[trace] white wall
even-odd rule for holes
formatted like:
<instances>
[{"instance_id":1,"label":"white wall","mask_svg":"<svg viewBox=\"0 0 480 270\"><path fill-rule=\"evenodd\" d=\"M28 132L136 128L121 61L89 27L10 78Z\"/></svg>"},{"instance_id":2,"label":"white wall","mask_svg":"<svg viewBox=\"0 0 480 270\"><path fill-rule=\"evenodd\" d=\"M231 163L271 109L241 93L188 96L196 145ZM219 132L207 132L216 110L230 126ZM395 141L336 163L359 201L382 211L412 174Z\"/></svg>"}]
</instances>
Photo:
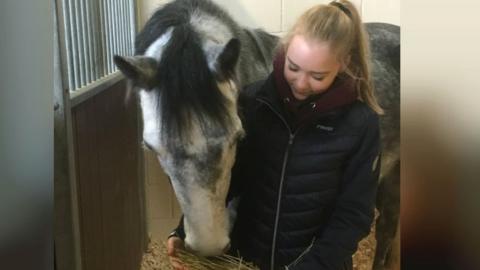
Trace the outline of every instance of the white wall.
<instances>
[{"instance_id":1,"label":"white wall","mask_svg":"<svg viewBox=\"0 0 480 270\"><path fill-rule=\"evenodd\" d=\"M250 27L261 27L272 33L281 33L287 31L288 29L299 15L308 8L316 4L323 3L327 4L331 0L264 0L260 1L256 0L212 0L230 12L231 15L241 24ZM400 0L351 0L357 7L365 22L385 22L400 25ZM138 0L139 4L140 26L144 23L156 8L172 0Z\"/></svg>"},{"instance_id":2,"label":"white wall","mask_svg":"<svg viewBox=\"0 0 480 270\"><path fill-rule=\"evenodd\" d=\"M321 3L329 3L330 0L220 0L212 0L223 7L242 25L255 28L261 27L272 33L281 34L286 32L300 14L313 5ZM161 169L154 155L150 152L145 152L145 157L147 208L148 227L153 239L164 240L170 231L177 225L181 212L170 185L167 178ZM369 22L385 22L400 25L400 0L352 0L359 10L364 21ZM147 20L157 8L171 0L138 0L139 27L142 27Z\"/></svg>"}]
</instances>

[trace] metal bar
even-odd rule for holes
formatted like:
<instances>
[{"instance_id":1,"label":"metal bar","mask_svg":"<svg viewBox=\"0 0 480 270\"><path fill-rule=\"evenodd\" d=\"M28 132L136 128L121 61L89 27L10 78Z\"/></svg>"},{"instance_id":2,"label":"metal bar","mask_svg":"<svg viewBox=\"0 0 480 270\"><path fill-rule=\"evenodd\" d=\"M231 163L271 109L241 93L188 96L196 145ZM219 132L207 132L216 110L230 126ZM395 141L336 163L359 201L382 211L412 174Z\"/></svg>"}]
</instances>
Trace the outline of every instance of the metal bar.
<instances>
[{"instance_id":1,"label":"metal bar","mask_svg":"<svg viewBox=\"0 0 480 270\"><path fill-rule=\"evenodd\" d=\"M122 33L122 19L121 4L121 0L117 0L116 3L117 4L115 12L116 16L118 31L117 30L118 44L118 48L117 55L121 55L123 54Z\"/></svg>"},{"instance_id":2,"label":"metal bar","mask_svg":"<svg viewBox=\"0 0 480 270\"><path fill-rule=\"evenodd\" d=\"M125 19L127 24L126 35L126 55L131 55L131 26L132 28L131 21L131 17L129 5L130 0L126 0L125 3L126 17Z\"/></svg>"},{"instance_id":3,"label":"metal bar","mask_svg":"<svg viewBox=\"0 0 480 270\"><path fill-rule=\"evenodd\" d=\"M132 2L131 0L127 0L126 3L128 29L127 30L127 46L128 50L127 51L128 55L132 55L132 41L131 43L132 37L132 29L134 26L134 24L132 24L132 16L130 6L130 2Z\"/></svg>"},{"instance_id":4,"label":"metal bar","mask_svg":"<svg viewBox=\"0 0 480 270\"><path fill-rule=\"evenodd\" d=\"M103 1L105 10L104 9L105 21L105 28L103 29L104 33L106 46L107 50L105 54L105 67L107 71L105 73L105 77L110 72L108 67L109 65L109 56L112 50L112 47L110 43L110 18L108 15L108 0L101 0Z\"/></svg>"},{"instance_id":5,"label":"metal bar","mask_svg":"<svg viewBox=\"0 0 480 270\"><path fill-rule=\"evenodd\" d=\"M118 30L119 50L117 54L120 55L124 55L124 51L123 34L124 30L123 27L123 23L124 19L123 18L122 5L122 1L120 0L118 1L117 2L117 16Z\"/></svg>"},{"instance_id":6,"label":"metal bar","mask_svg":"<svg viewBox=\"0 0 480 270\"><path fill-rule=\"evenodd\" d=\"M114 71L113 68L113 63L112 58L114 54L116 49L115 43L115 33L114 28L115 30L113 8L114 0L108 0L109 4L109 8L108 13L109 11L110 26L109 31L111 42L111 51L109 55L110 74L111 73Z\"/></svg>"},{"instance_id":7,"label":"metal bar","mask_svg":"<svg viewBox=\"0 0 480 270\"><path fill-rule=\"evenodd\" d=\"M96 77L98 80L101 76L102 70L102 63L101 52L102 48L101 41L100 21L101 19L99 7L99 1L97 0L91 0L93 1L92 6L92 14L94 14L95 21L93 33L95 38L95 53Z\"/></svg>"},{"instance_id":8,"label":"metal bar","mask_svg":"<svg viewBox=\"0 0 480 270\"><path fill-rule=\"evenodd\" d=\"M96 0L98 1L99 11L99 28L98 33L99 31L100 46L101 52L100 50L101 64L101 73L100 78L106 75L107 71L106 65L106 61L107 45L105 33L106 31L106 24L105 19L106 21L105 10L105 5L104 0Z\"/></svg>"},{"instance_id":9,"label":"metal bar","mask_svg":"<svg viewBox=\"0 0 480 270\"><path fill-rule=\"evenodd\" d=\"M104 13L105 11L105 34L107 46L107 51L105 56L106 60L106 65L107 71L105 75L108 75L110 72L110 66L109 59L110 61L109 54L110 56L112 50L111 43L110 35L111 33L110 29L111 29L110 25L109 6L109 0L104 0L105 8Z\"/></svg>"},{"instance_id":10,"label":"metal bar","mask_svg":"<svg viewBox=\"0 0 480 270\"><path fill-rule=\"evenodd\" d=\"M61 38L64 42L64 46L60 46L60 50L64 56L61 62L66 61L66 67L64 63L62 70L64 74L67 74L68 80L68 89L73 89L74 85L73 62L72 48L71 33L68 29L70 24L70 18L68 12L69 5L68 0L62 0L60 8L62 12L62 16L59 16L61 21L63 21L62 25L63 27L63 31L59 31L61 37L63 32L63 39ZM64 84L65 82L65 76L64 75L62 79ZM66 68L66 73L65 71Z\"/></svg>"},{"instance_id":11,"label":"metal bar","mask_svg":"<svg viewBox=\"0 0 480 270\"><path fill-rule=\"evenodd\" d=\"M81 57L82 54L84 50L83 45L83 36L81 24L81 14L80 3L78 3L82 0L75 0L75 7L74 7L76 22L77 42L78 48L77 46L77 50L79 62L76 68L79 70L80 80L80 82L77 88L81 87L86 84L85 83L85 75L84 73L85 61L84 57Z\"/></svg>"},{"instance_id":12,"label":"metal bar","mask_svg":"<svg viewBox=\"0 0 480 270\"><path fill-rule=\"evenodd\" d=\"M130 27L129 28L130 23L129 19L128 4L128 0L123 0L123 6L122 4L123 10L123 23L124 27L123 34L123 43L125 47L125 51L122 53L125 55L130 55L128 52L128 35Z\"/></svg>"},{"instance_id":13,"label":"metal bar","mask_svg":"<svg viewBox=\"0 0 480 270\"><path fill-rule=\"evenodd\" d=\"M117 13L116 19L117 17L118 30L117 35L118 33L118 41L119 49L117 53L119 55L123 55L123 22L121 5L121 1L117 1L117 10L116 15Z\"/></svg>"},{"instance_id":14,"label":"metal bar","mask_svg":"<svg viewBox=\"0 0 480 270\"><path fill-rule=\"evenodd\" d=\"M74 0L68 0L69 6L68 12L71 19L68 32L69 31L70 32L72 40L72 59L73 65L72 70L74 74L74 86L68 90L72 91L79 87L80 87L81 82L81 78L78 67L79 65L78 42L78 34L76 30L75 4Z\"/></svg>"},{"instance_id":15,"label":"metal bar","mask_svg":"<svg viewBox=\"0 0 480 270\"><path fill-rule=\"evenodd\" d=\"M126 55L130 55L129 50L130 26L130 12L128 9L128 0L123 0L123 14L125 14L123 20L124 25L125 23L124 39L123 41L125 45L125 50L124 54Z\"/></svg>"},{"instance_id":16,"label":"metal bar","mask_svg":"<svg viewBox=\"0 0 480 270\"><path fill-rule=\"evenodd\" d=\"M114 45L115 51L114 49L114 54L119 54L120 48L119 28L118 13L118 1L114 1L113 9L112 10L112 14L114 21ZM114 65L113 68L114 72L116 69L116 68Z\"/></svg>"},{"instance_id":17,"label":"metal bar","mask_svg":"<svg viewBox=\"0 0 480 270\"><path fill-rule=\"evenodd\" d=\"M93 0L92 9L92 15L93 13L95 18L94 31L93 31L95 38L95 46L96 72L96 76L98 80L101 77L102 69L102 63L101 52L102 48L101 41L100 21L101 19L99 7L99 1L97 0Z\"/></svg>"},{"instance_id":18,"label":"metal bar","mask_svg":"<svg viewBox=\"0 0 480 270\"><path fill-rule=\"evenodd\" d=\"M89 80L88 80L87 84L91 83L94 79L93 72L94 66L93 57L92 52L93 54L92 42L91 23L92 25L91 15L89 11L89 1L91 0L83 0L84 10L84 16L85 24L84 26L86 34L86 45L87 51L85 56L88 60L88 66L86 72L88 75Z\"/></svg>"},{"instance_id":19,"label":"metal bar","mask_svg":"<svg viewBox=\"0 0 480 270\"><path fill-rule=\"evenodd\" d=\"M135 34L135 28L134 13L133 15L132 10L131 3L134 1L128 0L127 3L129 25L128 34L129 55L133 55L133 41Z\"/></svg>"},{"instance_id":20,"label":"metal bar","mask_svg":"<svg viewBox=\"0 0 480 270\"><path fill-rule=\"evenodd\" d=\"M95 56L96 50L96 45L95 41L96 41L94 30L95 32L95 19L96 17L92 9L93 1L95 0L84 0L86 1L89 24L86 26L89 27L90 41L90 50L89 54L90 58L91 68L90 72L91 76L91 81L95 81L98 78L96 74L97 70L96 60Z\"/></svg>"},{"instance_id":21,"label":"metal bar","mask_svg":"<svg viewBox=\"0 0 480 270\"><path fill-rule=\"evenodd\" d=\"M132 56L135 52L135 41L137 30L137 26L136 1L132 0L129 0L130 4L130 8L131 30L130 32L131 36L131 50Z\"/></svg>"},{"instance_id":22,"label":"metal bar","mask_svg":"<svg viewBox=\"0 0 480 270\"><path fill-rule=\"evenodd\" d=\"M100 54L101 46L99 27L100 14L99 13L99 1L97 0L88 0L91 1L90 7L90 11L93 21L92 25L93 47L94 64L95 76L95 80L99 79L101 77L100 72L101 74L101 58Z\"/></svg>"},{"instance_id":23,"label":"metal bar","mask_svg":"<svg viewBox=\"0 0 480 270\"><path fill-rule=\"evenodd\" d=\"M112 60L112 56L114 52L115 48L114 47L114 33L113 29L114 29L113 23L112 12L112 0L107 0L107 4L108 24L109 22L107 31L109 38L110 50L108 54L107 53L108 69L108 74L112 73L113 69Z\"/></svg>"},{"instance_id":24,"label":"metal bar","mask_svg":"<svg viewBox=\"0 0 480 270\"><path fill-rule=\"evenodd\" d=\"M104 75L106 76L109 72L108 57L109 52L110 54L110 49L109 30L109 25L108 6L108 0L101 0L103 3L104 24L103 34L105 39L105 48L104 63L105 69L106 71Z\"/></svg>"},{"instance_id":25,"label":"metal bar","mask_svg":"<svg viewBox=\"0 0 480 270\"><path fill-rule=\"evenodd\" d=\"M102 54L103 64L103 68L104 72L102 77L107 75L108 73L108 62L107 57L109 50L109 45L107 33L108 31L108 21L106 9L106 1L104 0L99 0L100 2L100 6L101 10L100 13L102 17L102 25L101 29L102 43L102 50L103 56Z\"/></svg>"},{"instance_id":26,"label":"metal bar","mask_svg":"<svg viewBox=\"0 0 480 270\"><path fill-rule=\"evenodd\" d=\"M92 0L85 0L86 13L87 23L86 28L87 26L88 40L88 54L90 65L90 70L88 70L88 71L90 75L90 83L95 80L97 79L96 72L95 53L95 46L94 39L95 39L93 31L94 25L95 16L92 15L94 15L91 8Z\"/></svg>"},{"instance_id":27,"label":"metal bar","mask_svg":"<svg viewBox=\"0 0 480 270\"><path fill-rule=\"evenodd\" d=\"M125 21L126 21L124 9L124 0L119 0L119 14L120 26L121 32L120 30L121 43L120 41L121 46L120 55L125 55L126 51L125 42L125 36L126 28Z\"/></svg>"},{"instance_id":28,"label":"metal bar","mask_svg":"<svg viewBox=\"0 0 480 270\"><path fill-rule=\"evenodd\" d=\"M118 34L117 36L118 29L117 18L115 8L116 10L116 5L117 1L115 0L114 0L110 3L112 3L111 13L112 23L112 27L113 47L113 51L111 56L113 59L113 55L117 54L118 50ZM112 72L116 71L115 70L115 67L112 61Z\"/></svg>"},{"instance_id":29,"label":"metal bar","mask_svg":"<svg viewBox=\"0 0 480 270\"><path fill-rule=\"evenodd\" d=\"M83 38L82 37L83 47L83 57L85 61L85 66L84 64L83 69L85 76L85 82L84 86L90 83L90 59L88 55L89 47L87 27L88 22L87 21L86 11L85 4L85 0L80 0L81 27Z\"/></svg>"}]
</instances>

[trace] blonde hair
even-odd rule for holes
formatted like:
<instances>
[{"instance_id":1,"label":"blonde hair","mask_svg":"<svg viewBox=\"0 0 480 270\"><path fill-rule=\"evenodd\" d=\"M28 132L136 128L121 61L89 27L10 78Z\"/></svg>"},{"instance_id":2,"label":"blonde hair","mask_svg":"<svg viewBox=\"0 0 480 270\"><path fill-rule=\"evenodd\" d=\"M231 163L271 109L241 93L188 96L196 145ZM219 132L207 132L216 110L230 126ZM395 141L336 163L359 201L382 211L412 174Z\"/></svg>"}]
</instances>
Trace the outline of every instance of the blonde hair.
<instances>
[{"instance_id":1,"label":"blonde hair","mask_svg":"<svg viewBox=\"0 0 480 270\"><path fill-rule=\"evenodd\" d=\"M370 55L368 40L368 36L363 26L359 13L353 4L347 0L333 1L329 5L322 4L314 6L305 12L297 21L282 41L285 51L295 35L302 35L306 38L315 41L328 42L331 48L339 60L346 64L345 74L354 79L359 99L367 104L373 110L378 114L383 114L383 110L378 103L374 93L374 89L371 77L369 61Z\"/></svg>"}]
</instances>

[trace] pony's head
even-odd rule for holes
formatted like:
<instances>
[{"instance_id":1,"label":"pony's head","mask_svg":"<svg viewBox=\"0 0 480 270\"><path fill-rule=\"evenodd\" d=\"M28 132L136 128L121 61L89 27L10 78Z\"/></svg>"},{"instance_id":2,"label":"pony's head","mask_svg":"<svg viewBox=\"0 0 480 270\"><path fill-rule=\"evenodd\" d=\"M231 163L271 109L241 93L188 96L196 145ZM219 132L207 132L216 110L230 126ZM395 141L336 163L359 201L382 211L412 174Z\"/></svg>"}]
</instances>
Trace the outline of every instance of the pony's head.
<instances>
[{"instance_id":1,"label":"pony's head","mask_svg":"<svg viewBox=\"0 0 480 270\"><path fill-rule=\"evenodd\" d=\"M202 32L187 24L169 27L148 46L143 54L131 57L115 56L114 61L123 74L138 88L143 116L143 139L146 146L155 152L163 168L169 177L184 215L185 241L186 246L201 255L208 256L221 254L228 248L230 240L228 236L230 228L225 202L230 182L230 172L234 162L237 140L243 136L243 129L237 111L237 101L238 89L236 81L235 70L240 51L240 42L230 35L218 35L213 39L207 36L202 36Z\"/></svg>"}]
</instances>

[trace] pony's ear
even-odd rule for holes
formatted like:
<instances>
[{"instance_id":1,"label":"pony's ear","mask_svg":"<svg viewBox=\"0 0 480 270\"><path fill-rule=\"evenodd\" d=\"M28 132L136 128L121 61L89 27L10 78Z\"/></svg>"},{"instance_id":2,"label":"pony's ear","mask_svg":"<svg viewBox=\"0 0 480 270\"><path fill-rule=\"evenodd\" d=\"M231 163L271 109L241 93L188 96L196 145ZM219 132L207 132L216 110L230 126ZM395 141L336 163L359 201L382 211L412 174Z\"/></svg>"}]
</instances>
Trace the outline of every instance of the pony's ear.
<instances>
[{"instance_id":1,"label":"pony's ear","mask_svg":"<svg viewBox=\"0 0 480 270\"><path fill-rule=\"evenodd\" d=\"M217 59L217 70L222 73L222 77L229 77L233 74L239 57L240 51L240 42L237 38L232 38L225 46L222 51L219 55Z\"/></svg>"},{"instance_id":2,"label":"pony's ear","mask_svg":"<svg viewBox=\"0 0 480 270\"><path fill-rule=\"evenodd\" d=\"M122 56L114 55L114 63L127 78L133 81L134 85L142 88L149 89L153 88L155 84L155 76L157 64L157 61L153 58L142 56Z\"/></svg>"}]
</instances>

